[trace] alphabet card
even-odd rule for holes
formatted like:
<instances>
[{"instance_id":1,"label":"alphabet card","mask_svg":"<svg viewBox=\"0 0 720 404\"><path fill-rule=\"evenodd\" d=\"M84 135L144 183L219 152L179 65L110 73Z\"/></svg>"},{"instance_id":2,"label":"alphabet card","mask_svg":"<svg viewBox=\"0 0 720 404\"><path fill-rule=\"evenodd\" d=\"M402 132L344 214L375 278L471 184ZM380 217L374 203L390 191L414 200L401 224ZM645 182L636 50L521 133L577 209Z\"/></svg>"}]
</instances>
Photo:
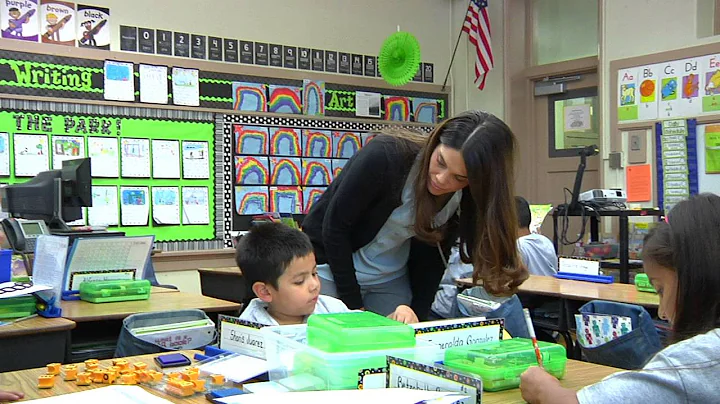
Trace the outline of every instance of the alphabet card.
<instances>
[{"instance_id":1,"label":"alphabet card","mask_svg":"<svg viewBox=\"0 0 720 404\"><path fill-rule=\"evenodd\" d=\"M681 89L681 84L683 69L683 61L674 61L672 62L660 64L661 71L659 93L660 91L659 113L659 117L664 119L681 116L679 104Z\"/></svg>"},{"instance_id":2,"label":"alphabet card","mask_svg":"<svg viewBox=\"0 0 720 404\"><path fill-rule=\"evenodd\" d=\"M75 46L75 4L68 2L56 0L41 0L40 11L41 11L40 22L41 26L40 30L41 36L41 42L57 44L69 46Z\"/></svg>"},{"instance_id":3,"label":"alphabet card","mask_svg":"<svg viewBox=\"0 0 720 404\"><path fill-rule=\"evenodd\" d=\"M619 90L618 94L619 98L618 103L618 121L638 120L639 99L638 68L632 68L630 69L623 69L618 71L618 78Z\"/></svg>"},{"instance_id":4,"label":"alphabet card","mask_svg":"<svg viewBox=\"0 0 720 404\"><path fill-rule=\"evenodd\" d=\"M639 74L638 78L640 93L640 101L638 113L638 119L643 120L652 120L658 118L659 88L659 78L661 70L660 65L651 65L638 68Z\"/></svg>"},{"instance_id":5,"label":"alphabet card","mask_svg":"<svg viewBox=\"0 0 720 404\"><path fill-rule=\"evenodd\" d=\"M701 59L702 68L701 68L702 106L702 112L711 112L720 110L720 54L716 54L707 56Z\"/></svg>"},{"instance_id":6,"label":"alphabet card","mask_svg":"<svg viewBox=\"0 0 720 404\"><path fill-rule=\"evenodd\" d=\"M88 47L107 50L110 50L110 33L111 29L110 22L110 11L108 8L79 4L77 7L77 38L79 47Z\"/></svg>"},{"instance_id":7,"label":"alphabet card","mask_svg":"<svg viewBox=\"0 0 720 404\"><path fill-rule=\"evenodd\" d=\"M688 117L695 116L701 113L702 109L702 103L700 98L699 87L701 75L699 69L702 60L699 57L694 59L687 59L677 62L680 74L678 79L679 91L679 96L677 106L677 116L682 117Z\"/></svg>"},{"instance_id":8,"label":"alphabet card","mask_svg":"<svg viewBox=\"0 0 720 404\"><path fill-rule=\"evenodd\" d=\"M39 20L37 0L4 0L0 5L0 28L3 38L37 42L39 34Z\"/></svg>"}]
</instances>

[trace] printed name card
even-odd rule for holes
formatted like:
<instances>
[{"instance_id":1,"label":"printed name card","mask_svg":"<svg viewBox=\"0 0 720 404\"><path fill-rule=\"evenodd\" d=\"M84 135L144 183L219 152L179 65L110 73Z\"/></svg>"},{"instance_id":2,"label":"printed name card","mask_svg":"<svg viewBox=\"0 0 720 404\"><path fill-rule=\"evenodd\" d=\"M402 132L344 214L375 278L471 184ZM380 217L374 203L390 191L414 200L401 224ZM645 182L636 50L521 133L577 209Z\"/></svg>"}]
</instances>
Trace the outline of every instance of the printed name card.
<instances>
[{"instance_id":1,"label":"printed name card","mask_svg":"<svg viewBox=\"0 0 720 404\"><path fill-rule=\"evenodd\" d=\"M443 367L427 365L399 358L387 356L388 372L386 384L386 388L404 388L416 390L456 392L466 397L456 402L466 404L476 404L482 402L482 379L462 372L453 371Z\"/></svg>"},{"instance_id":2,"label":"printed name card","mask_svg":"<svg viewBox=\"0 0 720 404\"><path fill-rule=\"evenodd\" d=\"M235 317L224 315L219 315L220 329L219 344L219 348L235 353L248 354L258 358L265 359L265 340L259 329L265 326L264 325L239 319Z\"/></svg>"},{"instance_id":3,"label":"printed name card","mask_svg":"<svg viewBox=\"0 0 720 404\"><path fill-rule=\"evenodd\" d=\"M469 317L471 318L454 319L419 323L411 325L415 328L416 340L422 340L439 345L443 351L449 348L498 341L502 339L504 327L504 319L493 319L487 320L483 317Z\"/></svg>"},{"instance_id":4,"label":"printed name card","mask_svg":"<svg viewBox=\"0 0 720 404\"><path fill-rule=\"evenodd\" d=\"M559 257L559 267L558 265L559 272L586 275L592 275L596 276L599 275L600 267L600 262L598 261L585 258L575 257Z\"/></svg>"}]
</instances>

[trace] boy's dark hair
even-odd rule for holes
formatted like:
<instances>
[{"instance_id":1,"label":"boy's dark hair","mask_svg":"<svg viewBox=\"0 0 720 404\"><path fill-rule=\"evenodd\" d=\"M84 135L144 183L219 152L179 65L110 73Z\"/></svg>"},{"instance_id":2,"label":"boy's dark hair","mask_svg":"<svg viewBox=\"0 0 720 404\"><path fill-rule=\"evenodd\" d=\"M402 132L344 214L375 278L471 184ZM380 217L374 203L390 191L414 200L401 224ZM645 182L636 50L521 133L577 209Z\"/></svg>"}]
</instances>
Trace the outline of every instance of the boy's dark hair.
<instances>
[{"instance_id":1,"label":"boy's dark hair","mask_svg":"<svg viewBox=\"0 0 720 404\"><path fill-rule=\"evenodd\" d=\"M693 196L675 205L668 214L668 223L661 222L645 236L642 256L644 261L653 263L677 272L678 284L677 296L673 326L673 340L679 341L705 333L720 326L720 299L717 294L720 289L720 272L717 268L720 257L720 196L708 193Z\"/></svg>"},{"instance_id":2,"label":"boy's dark hair","mask_svg":"<svg viewBox=\"0 0 720 404\"><path fill-rule=\"evenodd\" d=\"M252 227L248 233L239 238L237 243L235 259L250 289L255 282L267 283L278 289L278 278L282 275L293 259L306 256L313 252L313 247L307 235L298 230L281 223L269 222Z\"/></svg>"},{"instance_id":3,"label":"boy's dark hair","mask_svg":"<svg viewBox=\"0 0 720 404\"><path fill-rule=\"evenodd\" d=\"M531 213L529 204L527 200L521 196L516 196L515 199L518 218L518 222L519 228L529 228L531 221Z\"/></svg>"}]
</instances>

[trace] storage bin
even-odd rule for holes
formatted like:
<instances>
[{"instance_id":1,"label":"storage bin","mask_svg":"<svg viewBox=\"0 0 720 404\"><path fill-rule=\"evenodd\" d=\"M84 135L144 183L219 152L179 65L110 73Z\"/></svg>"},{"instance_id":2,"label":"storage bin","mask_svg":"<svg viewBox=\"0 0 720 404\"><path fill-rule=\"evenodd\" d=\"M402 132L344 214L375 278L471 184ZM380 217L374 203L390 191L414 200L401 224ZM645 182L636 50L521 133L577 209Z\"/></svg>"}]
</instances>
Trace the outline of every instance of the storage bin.
<instances>
[{"instance_id":1,"label":"storage bin","mask_svg":"<svg viewBox=\"0 0 720 404\"><path fill-rule=\"evenodd\" d=\"M634 282L637 290L645 292L656 293L657 292L652 285L647 274L643 273L639 273L634 277Z\"/></svg>"},{"instance_id":2,"label":"storage bin","mask_svg":"<svg viewBox=\"0 0 720 404\"><path fill-rule=\"evenodd\" d=\"M441 349L435 344L423 341L417 341L414 347L359 351L355 352L326 352L307 344L308 325L264 326L260 332L265 336L266 354L269 370L269 380L276 382L291 390L326 390L357 389L359 374L362 370L369 369L385 368L387 364L386 356L392 356L427 364L432 364L442 359Z\"/></svg>"},{"instance_id":3,"label":"storage bin","mask_svg":"<svg viewBox=\"0 0 720 404\"><path fill-rule=\"evenodd\" d=\"M356 312L311 315L308 320L307 327L307 333L308 345L327 352L353 352L371 350L398 348L407 348L415 346L415 330L410 326L368 311Z\"/></svg>"},{"instance_id":4,"label":"storage bin","mask_svg":"<svg viewBox=\"0 0 720 404\"><path fill-rule=\"evenodd\" d=\"M514 338L507 340L467 346L450 348L445 351L445 358L444 365L450 368L477 374L482 378L484 391L497 391L515 388L520 386L520 375L531 366L537 366L537 360L531 339ZM567 358L565 349L562 345L539 341L539 346L542 356L544 369L557 378L562 378L565 374Z\"/></svg>"},{"instance_id":5,"label":"storage bin","mask_svg":"<svg viewBox=\"0 0 720 404\"><path fill-rule=\"evenodd\" d=\"M149 280L122 280L120 281L86 282L81 283L79 289L81 300L93 303L100 303L150 299L151 284Z\"/></svg>"},{"instance_id":6,"label":"storage bin","mask_svg":"<svg viewBox=\"0 0 720 404\"><path fill-rule=\"evenodd\" d=\"M29 316L37 312L36 303L36 298L33 296L23 296L4 299L0 299L0 319L14 319Z\"/></svg>"}]
</instances>

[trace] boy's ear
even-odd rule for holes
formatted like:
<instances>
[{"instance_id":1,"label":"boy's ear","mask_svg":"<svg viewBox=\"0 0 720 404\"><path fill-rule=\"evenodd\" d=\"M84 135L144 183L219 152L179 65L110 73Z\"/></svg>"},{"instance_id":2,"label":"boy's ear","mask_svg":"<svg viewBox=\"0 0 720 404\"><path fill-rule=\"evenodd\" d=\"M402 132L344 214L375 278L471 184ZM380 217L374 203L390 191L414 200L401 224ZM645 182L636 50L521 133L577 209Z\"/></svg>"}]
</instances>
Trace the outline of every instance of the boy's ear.
<instances>
[{"instance_id":1,"label":"boy's ear","mask_svg":"<svg viewBox=\"0 0 720 404\"><path fill-rule=\"evenodd\" d=\"M265 283L261 282L255 282L252 286L252 290L255 295L263 301L268 303L272 301L272 296L268 287Z\"/></svg>"}]
</instances>

